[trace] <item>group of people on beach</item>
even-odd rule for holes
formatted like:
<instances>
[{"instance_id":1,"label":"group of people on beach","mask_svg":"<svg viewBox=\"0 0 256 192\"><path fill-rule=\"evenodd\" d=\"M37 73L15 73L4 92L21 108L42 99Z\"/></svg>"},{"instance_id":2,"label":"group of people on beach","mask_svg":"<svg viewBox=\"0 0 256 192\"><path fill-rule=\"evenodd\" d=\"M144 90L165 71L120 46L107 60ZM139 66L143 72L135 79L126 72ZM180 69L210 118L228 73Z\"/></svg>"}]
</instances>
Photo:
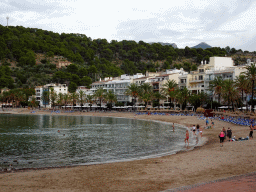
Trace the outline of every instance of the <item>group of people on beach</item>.
<instances>
[{"instance_id":1,"label":"group of people on beach","mask_svg":"<svg viewBox=\"0 0 256 192\"><path fill-rule=\"evenodd\" d=\"M229 128L226 130L224 126L223 129L221 131L219 135L221 147L223 147L223 144L226 139L227 136L228 138L228 140L231 141L237 141L237 140L234 135L233 139L232 136L232 130ZM253 126L252 122L251 125L249 127L250 130L249 135L247 138L238 138L241 140L248 140L250 139L248 138L253 139L253 131L256 127L256 125L254 126Z\"/></svg>"},{"instance_id":2,"label":"group of people on beach","mask_svg":"<svg viewBox=\"0 0 256 192\"><path fill-rule=\"evenodd\" d=\"M193 137L194 135L196 139L196 143L198 143L198 140L199 134L201 138L202 136L202 129L198 123L197 125L193 125L191 129L192 133L193 131ZM186 146L187 143L189 147L189 132L190 131L186 130L185 140L184 141Z\"/></svg>"},{"instance_id":3,"label":"group of people on beach","mask_svg":"<svg viewBox=\"0 0 256 192\"><path fill-rule=\"evenodd\" d=\"M226 139L227 136L229 140L229 141L233 141L232 138L232 132L231 128L229 128L226 130L224 126L219 135L220 140L220 144L222 144L219 146L223 147L223 144Z\"/></svg>"}]
</instances>

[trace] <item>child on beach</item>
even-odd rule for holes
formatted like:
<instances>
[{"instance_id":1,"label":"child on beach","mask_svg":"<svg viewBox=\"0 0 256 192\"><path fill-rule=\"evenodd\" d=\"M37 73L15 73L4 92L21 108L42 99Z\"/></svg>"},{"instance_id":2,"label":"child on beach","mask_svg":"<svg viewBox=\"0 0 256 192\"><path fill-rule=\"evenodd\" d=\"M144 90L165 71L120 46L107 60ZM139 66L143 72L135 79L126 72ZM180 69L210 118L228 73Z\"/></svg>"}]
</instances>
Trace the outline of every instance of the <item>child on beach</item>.
<instances>
[{"instance_id":1,"label":"child on beach","mask_svg":"<svg viewBox=\"0 0 256 192\"><path fill-rule=\"evenodd\" d=\"M173 126L173 133L175 130L174 129L175 127L173 122L172 128Z\"/></svg>"},{"instance_id":2,"label":"child on beach","mask_svg":"<svg viewBox=\"0 0 256 192\"><path fill-rule=\"evenodd\" d=\"M184 139L185 143L186 146L186 142L187 142L189 146L189 133L187 129L186 132L185 141Z\"/></svg>"}]
</instances>

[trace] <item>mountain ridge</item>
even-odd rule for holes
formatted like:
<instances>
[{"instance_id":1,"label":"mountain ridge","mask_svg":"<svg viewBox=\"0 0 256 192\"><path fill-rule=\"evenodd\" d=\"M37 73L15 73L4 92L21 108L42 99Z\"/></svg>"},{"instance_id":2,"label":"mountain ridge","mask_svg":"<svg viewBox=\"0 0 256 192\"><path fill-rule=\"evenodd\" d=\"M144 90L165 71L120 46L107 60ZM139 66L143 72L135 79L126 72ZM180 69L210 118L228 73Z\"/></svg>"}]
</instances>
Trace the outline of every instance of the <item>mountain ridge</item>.
<instances>
[{"instance_id":1,"label":"mountain ridge","mask_svg":"<svg viewBox=\"0 0 256 192\"><path fill-rule=\"evenodd\" d=\"M190 48L201 48L204 49L211 48L213 47L208 44L204 42L202 42L197 45Z\"/></svg>"}]
</instances>

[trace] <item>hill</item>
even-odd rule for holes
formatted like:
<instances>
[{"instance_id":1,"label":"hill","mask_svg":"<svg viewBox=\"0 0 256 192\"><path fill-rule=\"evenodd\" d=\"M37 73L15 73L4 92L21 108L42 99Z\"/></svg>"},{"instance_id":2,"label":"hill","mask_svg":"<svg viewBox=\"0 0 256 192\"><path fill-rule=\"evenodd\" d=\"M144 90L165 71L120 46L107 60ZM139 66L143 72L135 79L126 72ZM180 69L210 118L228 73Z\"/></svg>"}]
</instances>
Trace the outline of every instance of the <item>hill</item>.
<instances>
[{"instance_id":1,"label":"hill","mask_svg":"<svg viewBox=\"0 0 256 192\"><path fill-rule=\"evenodd\" d=\"M90 87L91 82L96 81L100 78L120 76L122 74L131 74L159 71L163 71L172 68L184 68L186 71L195 70L202 60L209 60L209 57L216 56L234 55L237 51L233 48L227 51L223 48L215 47L206 50L186 48L182 49L174 48L172 44L160 43L146 43L142 41L137 42L128 40L119 41L113 40L109 42L105 39L92 39L83 34L60 34L40 29L9 26L8 29L0 24L0 89L5 87L12 88L30 88L52 82L61 83L65 83L74 87L79 86L83 86ZM243 55L240 55L236 61L243 62Z\"/></svg>"},{"instance_id":2,"label":"hill","mask_svg":"<svg viewBox=\"0 0 256 192\"><path fill-rule=\"evenodd\" d=\"M211 46L204 42L201 43L193 47L190 48L203 48L201 49L213 48Z\"/></svg>"}]
</instances>

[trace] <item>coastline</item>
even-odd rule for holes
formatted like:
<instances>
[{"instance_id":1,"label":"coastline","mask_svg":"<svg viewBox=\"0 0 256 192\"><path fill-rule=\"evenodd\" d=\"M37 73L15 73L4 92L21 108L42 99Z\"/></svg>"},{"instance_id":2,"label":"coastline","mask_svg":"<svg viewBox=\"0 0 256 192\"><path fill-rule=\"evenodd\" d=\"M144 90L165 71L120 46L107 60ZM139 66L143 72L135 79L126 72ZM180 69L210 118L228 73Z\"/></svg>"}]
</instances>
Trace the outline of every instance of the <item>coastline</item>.
<instances>
[{"instance_id":1,"label":"coastline","mask_svg":"<svg viewBox=\"0 0 256 192\"><path fill-rule=\"evenodd\" d=\"M248 128L224 122L215 121L215 129L207 130L203 130L203 138L208 138L208 142L204 139L204 143L195 147L194 150L184 150L171 155L147 159L141 159L132 161L116 162L112 163L76 166L68 167L46 168L20 171L13 173L0 174L0 186L7 191L19 190L24 191L34 191L38 190L45 191L50 191L54 188L58 190L73 191L163 191L169 189L211 181L237 175L244 174L256 171L255 161L255 156L256 150L252 147L256 144L255 140L239 142L228 142L224 143L224 147L220 148L217 135L223 126L232 128L233 134L237 137L247 136L249 132ZM141 115L134 116L134 113L118 112L86 112L82 113L78 112L70 113L52 113L44 111L37 111L31 114L29 110L24 109L19 111L13 111L13 114L27 114L36 115L40 114L57 115L70 115L103 116L129 118L170 122L190 127L193 124L199 124L204 127L205 121L197 119L197 117L175 116ZM102 183L102 185L96 185L96 183ZM22 185L23 190L19 189Z\"/></svg>"}]
</instances>

